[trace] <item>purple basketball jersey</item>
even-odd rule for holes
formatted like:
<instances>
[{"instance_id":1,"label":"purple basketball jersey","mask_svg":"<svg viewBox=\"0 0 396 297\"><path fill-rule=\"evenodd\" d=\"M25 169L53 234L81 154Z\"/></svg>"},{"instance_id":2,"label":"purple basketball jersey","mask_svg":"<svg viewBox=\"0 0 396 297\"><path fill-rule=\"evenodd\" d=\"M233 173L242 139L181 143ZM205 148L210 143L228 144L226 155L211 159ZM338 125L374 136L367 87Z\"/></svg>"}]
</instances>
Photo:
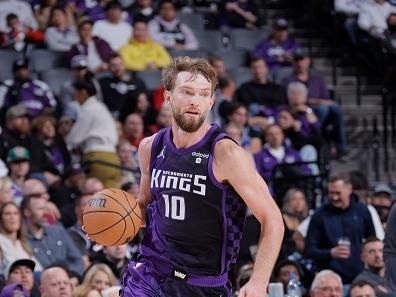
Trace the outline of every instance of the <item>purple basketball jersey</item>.
<instances>
[{"instance_id":1,"label":"purple basketball jersey","mask_svg":"<svg viewBox=\"0 0 396 297\"><path fill-rule=\"evenodd\" d=\"M171 128L165 128L158 132L153 142L150 161L152 203L147 207L147 232L141 246L141 254L148 257L157 257L186 272L192 274L218 275L228 271L231 264L235 262L239 247L245 221L246 207L245 203L231 186L219 183L215 178L212 169L214 144L222 138L229 138L219 126L213 125L204 137L196 144L190 147L177 149L171 139Z\"/></svg>"}]
</instances>

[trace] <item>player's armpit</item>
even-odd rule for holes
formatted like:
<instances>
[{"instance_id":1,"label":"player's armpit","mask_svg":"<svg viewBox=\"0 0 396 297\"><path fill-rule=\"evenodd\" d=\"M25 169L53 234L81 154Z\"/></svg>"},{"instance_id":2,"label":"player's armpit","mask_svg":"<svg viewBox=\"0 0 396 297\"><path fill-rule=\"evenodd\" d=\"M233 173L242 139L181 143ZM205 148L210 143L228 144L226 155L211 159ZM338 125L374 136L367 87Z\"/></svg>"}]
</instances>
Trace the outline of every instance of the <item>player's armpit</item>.
<instances>
[{"instance_id":1,"label":"player's armpit","mask_svg":"<svg viewBox=\"0 0 396 297\"><path fill-rule=\"evenodd\" d=\"M143 223L142 226L146 225L145 224L146 210L147 205L151 203L152 200L150 190L150 177L151 179L149 168L150 170L151 149L154 138L156 134L151 136L143 139L139 145L138 154L139 164L141 172L140 190L138 200L138 202L142 212Z\"/></svg>"}]
</instances>

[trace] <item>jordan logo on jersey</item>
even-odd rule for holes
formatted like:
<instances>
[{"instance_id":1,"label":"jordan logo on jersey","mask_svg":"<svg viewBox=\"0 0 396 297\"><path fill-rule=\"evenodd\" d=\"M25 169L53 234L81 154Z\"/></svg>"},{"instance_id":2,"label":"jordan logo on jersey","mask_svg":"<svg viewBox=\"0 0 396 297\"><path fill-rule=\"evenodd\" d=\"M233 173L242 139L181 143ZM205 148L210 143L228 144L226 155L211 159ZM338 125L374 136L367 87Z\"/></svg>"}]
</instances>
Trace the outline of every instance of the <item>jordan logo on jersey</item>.
<instances>
[{"instance_id":1,"label":"jordan logo on jersey","mask_svg":"<svg viewBox=\"0 0 396 297\"><path fill-rule=\"evenodd\" d=\"M159 155L158 154L157 158L162 157L164 160L165 158L165 152L166 146L164 146L161 151Z\"/></svg>"}]
</instances>

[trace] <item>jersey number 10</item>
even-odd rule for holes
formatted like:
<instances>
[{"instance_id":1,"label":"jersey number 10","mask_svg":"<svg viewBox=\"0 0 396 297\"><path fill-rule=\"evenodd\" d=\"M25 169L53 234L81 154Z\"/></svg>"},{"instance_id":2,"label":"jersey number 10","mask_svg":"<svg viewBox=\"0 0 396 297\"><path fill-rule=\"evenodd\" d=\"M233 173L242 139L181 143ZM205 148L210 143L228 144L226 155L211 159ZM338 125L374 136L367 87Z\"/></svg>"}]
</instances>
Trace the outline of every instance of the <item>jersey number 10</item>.
<instances>
[{"instance_id":1,"label":"jersey number 10","mask_svg":"<svg viewBox=\"0 0 396 297\"><path fill-rule=\"evenodd\" d=\"M163 194L163 196L165 204L165 217L170 218L176 220L184 220L185 218L185 201L183 197L177 196L173 196L169 197L169 195L165 194Z\"/></svg>"}]
</instances>

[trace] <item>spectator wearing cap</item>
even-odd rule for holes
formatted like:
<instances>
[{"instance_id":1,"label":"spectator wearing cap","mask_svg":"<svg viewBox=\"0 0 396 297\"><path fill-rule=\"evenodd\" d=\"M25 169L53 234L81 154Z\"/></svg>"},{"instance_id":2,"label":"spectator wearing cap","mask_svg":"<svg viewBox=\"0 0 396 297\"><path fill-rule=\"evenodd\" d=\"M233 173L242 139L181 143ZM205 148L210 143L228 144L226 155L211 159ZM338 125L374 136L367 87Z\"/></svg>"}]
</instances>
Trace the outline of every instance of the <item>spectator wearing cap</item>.
<instances>
[{"instance_id":1,"label":"spectator wearing cap","mask_svg":"<svg viewBox=\"0 0 396 297\"><path fill-rule=\"evenodd\" d=\"M369 200L369 202L377 211L381 221L385 229L388 218L393 202L392 196L393 192L389 185L385 184L378 184L374 189L372 196Z\"/></svg>"},{"instance_id":2,"label":"spectator wearing cap","mask_svg":"<svg viewBox=\"0 0 396 297\"><path fill-rule=\"evenodd\" d=\"M32 132L40 142L41 148L48 158L51 164L51 168L47 169L54 175L59 176L63 174L65 167L68 167L70 165L71 159L70 155L63 140L57 135L56 130L56 120L54 117L42 115L32 120ZM49 181L48 181L50 185L54 183Z\"/></svg>"},{"instance_id":3,"label":"spectator wearing cap","mask_svg":"<svg viewBox=\"0 0 396 297\"><path fill-rule=\"evenodd\" d=\"M64 52L68 52L74 44L79 41L79 37L77 31L75 27L68 23L68 18L66 10L59 6L57 6L52 8L50 16L50 23L49 27L45 31L46 42L48 49L55 51Z\"/></svg>"},{"instance_id":4,"label":"spectator wearing cap","mask_svg":"<svg viewBox=\"0 0 396 297\"><path fill-rule=\"evenodd\" d=\"M28 231L28 239L33 250L34 255L39 261L44 268L54 264L65 265L68 269L80 272L83 272L83 263L81 255L64 228L60 225L47 225L47 219L46 215L47 201L43 196L30 195L25 197L21 205L21 208Z\"/></svg>"},{"instance_id":5,"label":"spectator wearing cap","mask_svg":"<svg viewBox=\"0 0 396 297\"><path fill-rule=\"evenodd\" d=\"M353 281L352 285L361 282L367 282L371 284L375 290L376 297L389 297L393 296L396 291L396 285L389 281L386 276L385 266L384 262L383 253L383 249L384 245L382 241L375 237L371 237L366 239L363 244L361 258L364 264L364 269Z\"/></svg>"},{"instance_id":6,"label":"spectator wearing cap","mask_svg":"<svg viewBox=\"0 0 396 297\"><path fill-rule=\"evenodd\" d=\"M51 267L43 271L40 282L40 287L41 297L60 297L58 296L67 297L72 297L73 295L72 288L69 277L66 270L62 267L54 266L56 267ZM82 271L81 269L77 271Z\"/></svg>"},{"instance_id":7,"label":"spectator wearing cap","mask_svg":"<svg viewBox=\"0 0 396 297\"><path fill-rule=\"evenodd\" d=\"M99 80L100 87L102 91L103 101L114 117L122 121L124 120L126 115L133 111L136 107L137 103L137 99L140 94L148 92L144 83L144 82L133 74L127 71L123 60L119 55L115 54L109 59L109 65L110 75Z\"/></svg>"},{"instance_id":8,"label":"spectator wearing cap","mask_svg":"<svg viewBox=\"0 0 396 297\"><path fill-rule=\"evenodd\" d=\"M237 90L236 99L247 107L251 116L258 115L273 119L269 123L272 123L279 107L287 103L287 97L285 89L282 87L269 81L268 76L269 71L266 63L264 59L260 57L256 58L253 58L250 63L250 67L252 74L252 80L243 83Z\"/></svg>"},{"instance_id":9,"label":"spectator wearing cap","mask_svg":"<svg viewBox=\"0 0 396 297\"><path fill-rule=\"evenodd\" d=\"M11 284L6 286L1 290L0 297L16 297L14 296L23 297L30 297L30 293L26 289L25 290L21 284Z\"/></svg>"},{"instance_id":10,"label":"spectator wearing cap","mask_svg":"<svg viewBox=\"0 0 396 297\"><path fill-rule=\"evenodd\" d=\"M318 72L311 70L311 60L304 50L300 49L295 52L293 56L293 60L294 72L283 80L282 85L286 87L293 82L299 82L303 83L307 86L308 94L308 102L322 124L322 128L327 129L330 125L333 130L333 139L336 143L337 147L336 148L337 156L340 158L346 154L347 148L345 126L343 112L338 103L330 99L330 96L328 88L322 76Z\"/></svg>"},{"instance_id":11,"label":"spectator wearing cap","mask_svg":"<svg viewBox=\"0 0 396 297\"><path fill-rule=\"evenodd\" d=\"M11 264L7 280L7 284L15 285L16 284L21 284L25 290L29 292L31 297L39 297L40 293L34 281L34 273L36 266L35 262L29 259L21 259L17 260Z\"/></svg>"},{"instance_id":12,"label":"spectator wearing cap","mask_svg":"<svg viewBox=\"0 0 396 297\"><path fill-rule=\"evenodd\" d=\"M31 173L42 173L51 180L50 172L51 164L49 159L46 155L43 150L40 149L40 143L38 139L30 133L31 126L26 107L22 105L17 105L12 107L7 111L5 128L0 136L0 157L5 161L9 150L16 146L20 146L25 148L29 151L30 159Z\"/></svg>"},{"instance_id":13,"label":"spectator wearing cap","mask_svg":"<svg viewBox=\"0 0 396 297\"><path fill-rule=\"evenodd\" d=\"M13 71L14 79L6 80L0 88L0 106L5 111L11 107L20 104L26 106L28 113L33 117L38 115L47 109L51 111L56 107L56 102L52 93L48 86L45 82L31 78L31 72L29 68L29 61L25 58L20 58L13 62Z\"/></svg>"},{"instance_id":14,"label":"spectator wearing cap","mask_svg":"<svg viewBox=\"0 0 396 297\"><path fill-rule=\"evenodd\" d=\"M79 55L85 55L87 58L87 65L89 70L93 72L97 72L106 71L108 68L108 60L114 52L108 43L104 40L100 38L93 35L93 21L87 18L82 18L78 24L78 31L80 38L80 42L76 43L70 50L67 54L70 62L74 56Z\"/></svg>"},{"instance_id":15,"label":"spectator wearing cap","mask_svg":"<svg viewBox=\"0 0 396 297\"><path fill-rule=\"evenodd\" d=\"M10 266L16 261L22 259L29 259L35 262L37 272L38 271L42 271L42 267L40 263L34 255L32 248L27 238L26 229L23 223L22 215L20 210L16 204L12 202L7 202L0 207L0 245L6 265L11 272Z\"/></svg>"},{"instance_id":16,"label":"spectator wearing cap","mask_svg":"<svg viewBox=\"0 0 396 297\"><path fill-rule=\"evenodd\" d=\"M79 103L81 107L79 115L71 130L65 139L67 144L73 149L79 149L82 153L82 161L87 162L87 166L89 170L89 175L99 178L107 187L115 187L118 183L121 177L119 169L111 165L120 165L119 159L116 153L116 146L118 141L118 137L114 120L105 105L97 100L95 87L89 77L83 80L76 80L73 84L75 88L75 100ZM102 162L111 164L109 167Z\"/></svg>"},{"instance_id":17,"label":"spectator wearing cap","mask_svg":"<svg viewBox=\"0 0 396 297\"><path fill-rule=\"evenodd\" d=\"M176 9L175 5L172 1L168 0L164 0L160 2L158 9L159 9L159 14L150 21L148 29L149 30L149 34L153 39L154 41L159 43L169 49L178 49L195 50L199 48L198 42L193 32L189 26L179 21L176 14Z\"/></svg>"},{"instance_id":18,"label":"spectator wearing cap","mask_svg":"<svg viewBox=\"0 0 396 297\"><path fill-rule=\"evenodd\" d=\"M103 39L109 44L114 51L116 51L126 44L127 44L132 34L132 27L127 21L123 21L122 8L120 4L116 1L112 1L107 4L105 8L106 16L106 20L100 20L96 21L93 27L93 35Z\"/></svg>"},{"instance_id":19,"label":"spectator wearing cap","mask_svg":"<svg viewBox=\"0 0 396 297\"><path fill-rule=\"evenodd\" d=\"M222 26L232 28L239 28L256 29L259 25L259 19L257 15L258 11L258 8L255 2L251 0L234 0L232 1L221 1L220 10L220 22Z\"/></svg>"},{"instance_id":20,"label":"spectator wearing cap","mask_svg":"<svg viewBox=\"0 0 396 297\"><path fill-rule=\"evenodd\" d=\"M13 201L18 205L20 204L23 198L23 187L25 180L26 180L30 170L30 154L28 150L23 147L18 146L9 150L7 156L7 164L9 168L10 172L10 177L12 181L12 189L14 193L14 197Z\"/></svg>"},{"instance_id":21,"label":"spectator wearing cap","mask_svg":"<svg viewBox=\"0 0 396 297\"><path fill-rule=\"evenodd\" d=\"M137 20L134 24L133 35L128 44L123 47L119 51L127 69L133 71L156 70L163 68L171 63L171 58L169 54L162 44L154 40L154 42L149 35L149 34L146 22Z\"/></svg>"},{"instance_id":22,"label":"spectator wearing cap","mask_svg":"<svg viewBox=\"0 0 396 297\"><path fill-rule=\"evenodd\" d=\"M264 40L257 45L253 53L254 56L263 58L267 63L268 67L272 70L278 67L291 66L293 53L300 47L298 43L293 39L289 37L289 25L287 20L283 19L277 19L273 25L273 30L271 34L268 39Z\"/></svg>"}]
</instances>

